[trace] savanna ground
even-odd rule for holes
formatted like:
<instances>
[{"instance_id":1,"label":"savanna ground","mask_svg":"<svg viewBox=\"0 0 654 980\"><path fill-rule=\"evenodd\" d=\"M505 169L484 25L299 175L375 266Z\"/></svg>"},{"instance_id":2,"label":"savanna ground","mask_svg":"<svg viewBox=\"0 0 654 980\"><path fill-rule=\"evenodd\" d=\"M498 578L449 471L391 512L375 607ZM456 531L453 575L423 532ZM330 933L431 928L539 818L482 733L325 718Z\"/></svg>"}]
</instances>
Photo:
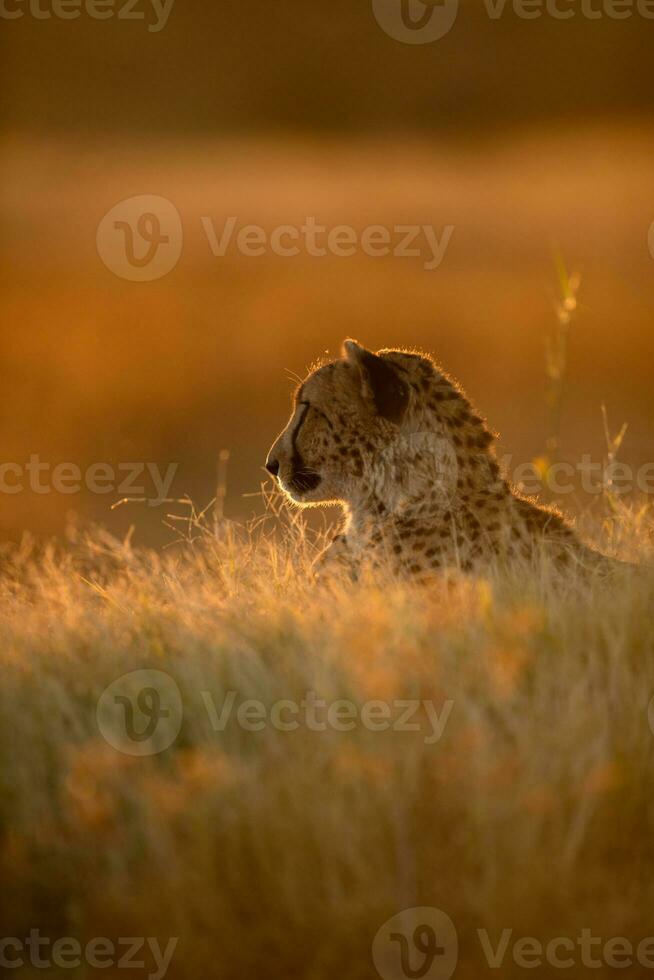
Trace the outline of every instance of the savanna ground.
<instances>
[{"instance_id":1,"label":"savanna ground","mask_svg":"<svg viewBox=\"0 0 654 980\"><path fill-rule=\"evenodd\" d=\"M24 937L36 926L44 937L105 937L180 937L168 976L354 978L375 977L370 945L385 920L407 907L434 906L450 915L459 936L458 978L523 976L509 949L500 972L487 966L476 930L487 930L494 947L503 935L578 939L584 927L603 940L596 977L614 973L601 958L605 941L621 936L637 944L651 934L654 734L647 719L654 683L652 513L619 508L596 529L606 547L650 566L616 571L609 579L556 578L546 565L492 572L483 579L457 578L422 589L387 580L318 588L310 582L309 562L320 542L297 516L274 515L249 530L222 520L193 526L193 539L165 552L143 551L99 531L73 535L65 547L11 549L4 555L0 628L1 918L4 936ZM124 715L97 713L103 690L131 671L163 671L162 707L173 711L142 757L133 755ZM323 700L289 732L270 720L275 703ZM409 731L395 725L406 700L422 702ZM136 704L142 680L115 690ZM239 720L236 711L249 698L261 704ZM334 717L326 709L342 699L351 706ZM231 697L235 708L223 725L218 718ZM147 728L146 710L136 712L136 730ZM574 977L586 973L577 950ZM635 965L623 975L641 976L648 972ZM179 733L169 747L166 724ZM44 975L26 965L20 976ZM93 976L82 969L61 975Z\"/></svg>"},{"instance_id":2,"label":"savanna ground","mask_svg":"<svg viewBox=\"0 0 654 980\"><path fill-rule=\"evenodd\" d=\"M108 172L104 144L7 139L0 192L6 233L3 243L4 459L22 462L32 451L49 461L175 460L181 465L173 493L211 498L219 450L231 449L225 512L191 524L192 538L161 551L163 512L182 508L108 507L114 498L2 495L4 546L0 582L0 918L2 936L100 937L180 937L168 977L374 978L371 944L382 923L405 907L432 906L447 912L459 932L458 978L523 976L509 949L500 970L488 970L476 930L499 936L576 939L584 928L603 939L652 937L653 736L647 710L654 688L652 512L648 498L570 495L560 503L603 550L641 564L601 579L557 580L546 566L492 571L484 580L457 579L421 590L392 580L316 589L307 572L323 531L281 510L247 526L265 453L289 408L284 367L297 371L349 333L372 347L405 343L430 349L463 383L520 463L542 455L549 429L544 345L558 328L553 310L561 299L550 256L558 249L582 275L579 306L566 340L559 457L606 456L600 404L606 403L613 433L630 423L619 453L634 469L651 461L652 262L646 236L654 211L651 189L652 134L618 127L613 135L601 130L517 138L502 148L320 144L228 143L113 149ZM230 215L271 228L315 215L328 224L453 223L452 247L440 269L427 273L419 260L212 257L199 218ZM173 199L184 218L185 246L178 268L157 284L125 284L101 265L94 247L98 220L118 200L146 192ZM181 697L180 729L171 745L154 755L133 756L118 746L121 711L108 728L97 712L104 690L127 673L145 668L165 673ZM234 717L242 701L302 703L310 691L330 705L343 698L358 709L354 729L281 731L268 721L260 732ZM423 705L419 731L376 731L360 719L364 704L380 700L396 719L403 700L428 702L445 725L438 739ZM223 730L206 704L219 710L234 691L235 708ZM21 535L24 528L63 538L58 545ZM82 965L61 975L91 977L97 972ZM83 517L62 535L71 508ZM636 964L621 975L639 977L650 971ZM85 530L89 518L101 520L106 530ZM137 704L138 685L120 689ZM613 975L605 960L591 975ZM20 976L45 975L26 964ZM586 971L576 954L574 977Z\"/></svg>"}]
</instances>

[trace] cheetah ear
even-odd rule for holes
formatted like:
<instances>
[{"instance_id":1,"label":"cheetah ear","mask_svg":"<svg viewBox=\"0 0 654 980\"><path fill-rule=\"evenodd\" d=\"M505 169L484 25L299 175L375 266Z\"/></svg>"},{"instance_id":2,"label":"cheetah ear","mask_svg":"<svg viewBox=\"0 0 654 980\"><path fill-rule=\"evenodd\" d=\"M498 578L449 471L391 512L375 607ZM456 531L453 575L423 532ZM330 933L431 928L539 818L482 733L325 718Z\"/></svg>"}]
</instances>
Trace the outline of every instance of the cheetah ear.
<instances>
[{"instance_id":1,"label":"cheetah ear","mask_svg":"<svg viewBox=\"0 0 654 980\"><path fill-rule=\"evenodd\" d=\"M407 386L387 360L366 349L354 340L348 339L343 342L343 353L346 361L359 369L365 394L372 399L378 414L389 421L399 424L404 416L409 401L409 390Z\"/></svg>"}]
</instances>

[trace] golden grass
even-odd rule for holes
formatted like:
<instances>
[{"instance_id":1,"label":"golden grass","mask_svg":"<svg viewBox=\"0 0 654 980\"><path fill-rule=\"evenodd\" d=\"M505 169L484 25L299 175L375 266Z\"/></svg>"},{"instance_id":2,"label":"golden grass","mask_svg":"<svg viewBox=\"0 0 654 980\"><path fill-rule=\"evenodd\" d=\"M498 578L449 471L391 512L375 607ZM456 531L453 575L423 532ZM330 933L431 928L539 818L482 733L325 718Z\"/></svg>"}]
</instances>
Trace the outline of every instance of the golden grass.
<instances>
[{"instance_id":1,"label":"golden grass","mask_svg":"<svg viewBox=\"0 0 654 980\"><path fill-rule=\"evenodd\" d=\"M371 978L371 943L382 922L403 908L424 905L446 910L459 930L459 978L486 976L475 929L512 928L516 935L576 937L585 926L599 936L641 938L652 934L653 738L646 712L654 687L651 515L624 511L620 519L641 569L617 571L609 580L555 579L546 566L433 585L426 591L392 580L318 589L307 578L316 542L298 517L245 528L224 522L165 554L141 551L100 531L73 535L65 549L24 546L4 555L0 620L0 906L3 936L25 936L32 927L54 937L179 936L170 978ZM216 732L205 704L209 693L218 711L229 690L270 707L281 698L299 702L311 691L328 702L413 699L453 705L441 738L429 744L425 711L418 712L420 731L373 731L358 722L352 730L249 731L233 720ZM143 667L167 672L181 691L184 711L180 734L168 750L139 759L114 749L97 730L96 707L103 690L123 674ZM500 972L503 978L523 975L511 962Z\"/></svg>"}]
</instances>

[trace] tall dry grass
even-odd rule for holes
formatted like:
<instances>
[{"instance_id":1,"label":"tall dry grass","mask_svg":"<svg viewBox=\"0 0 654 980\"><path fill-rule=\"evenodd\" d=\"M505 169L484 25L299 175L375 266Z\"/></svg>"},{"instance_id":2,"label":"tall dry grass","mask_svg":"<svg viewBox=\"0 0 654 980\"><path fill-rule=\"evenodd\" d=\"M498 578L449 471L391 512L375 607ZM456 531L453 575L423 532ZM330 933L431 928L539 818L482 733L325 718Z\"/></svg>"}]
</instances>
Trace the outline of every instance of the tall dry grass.
<instances>
[{"instance_id":1,"label":"tall dry grass","mask_svg":"<svg viewBox=\"0 0 654 980\"><path fill-rule=\"evenodd\" d=\"M311 583L307 567L319 542L297 517L274 516L250 529L208 519L185 542L163 553L141 551L100 531L73 533L65 549L24 544L3 554L0 618L0 918L3 936L25 936L33 927L52 937L179 936L169 977L366 979L376 975L370 954L373 937L386 919L407 906L435 906L449 913L459 934L459 978L523 976L508 956L501 972L488 970L475 930L512 928L515 935L576 937L585 926L601 937L627 936L636 942L654 932L652 868L654 741L646 710L654 689L652 514L624 509L596 532L609 533L644 564L604 579L556 578L547 565L492 573L484 580L461 579L421 589L394 580L318 588ZM375 731L358 721L352 730L249 730L234 719L218 732L207 709L208 698L219 711L229 691L269 707L282 699L300 703L309 691L329 703L345 698L359 708L373 699L393 706L395 699L418 699L452 707L441 737L434 742L424 709L416 715L419 731ZM168 750L139 759L113 748L98 730L97 703L106 687L127 672L144 668L164 671L180 689L183 706L182 730ZM107 970L104 976L143 976L145 971ZM21 976L44 975L26 965Z\"/></svg>"}]
</instances>

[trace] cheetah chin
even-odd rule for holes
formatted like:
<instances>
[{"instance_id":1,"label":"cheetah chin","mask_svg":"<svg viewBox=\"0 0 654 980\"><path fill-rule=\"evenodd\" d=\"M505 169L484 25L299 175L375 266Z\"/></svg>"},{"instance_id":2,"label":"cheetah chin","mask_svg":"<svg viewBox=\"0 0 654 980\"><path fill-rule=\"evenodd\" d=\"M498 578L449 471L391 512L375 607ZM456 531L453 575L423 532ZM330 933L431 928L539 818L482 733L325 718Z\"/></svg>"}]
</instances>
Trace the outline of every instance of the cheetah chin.
<instances>
[{"instance_id":1,"label":"cheetah chin","mask_svg":"<svg viewBox=\"0 0 654 980\"><path fill-rule=\"evenodd\" d=\"M460 387L426 355L402 350L369 351L354 340L345 340L341 358L314 369L294 393L292 416L272 447L265 465L284 492L300 507L339 503L346 513L343 529L318 559L316 569L320 572L331 566L345 567L355 576L364 563L399 574L424 575L451 568L472 572L500 559L510 562L546 554L560 567L575 565L594 567L611 561L582 543L560 513L525 499L502 477L495 456L494 435L473 408Z\"/></svg>"}]
</instances>

